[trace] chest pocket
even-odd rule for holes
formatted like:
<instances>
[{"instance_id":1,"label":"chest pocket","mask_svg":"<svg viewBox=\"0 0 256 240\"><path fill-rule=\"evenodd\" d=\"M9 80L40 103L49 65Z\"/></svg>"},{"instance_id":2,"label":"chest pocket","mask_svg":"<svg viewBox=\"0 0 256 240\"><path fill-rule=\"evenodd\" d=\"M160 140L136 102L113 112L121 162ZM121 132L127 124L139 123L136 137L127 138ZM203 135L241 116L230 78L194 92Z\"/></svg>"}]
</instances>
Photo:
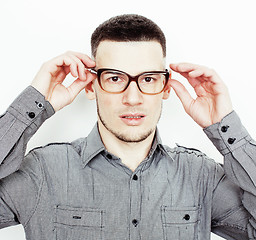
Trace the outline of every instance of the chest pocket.
<instances>
[{"instance_id":1,"label":"chest pocket","mask_svg":"<svg viewBox=\"0 0 256 240\"><path fill-rule=\"evenodd\" d=\"M64 206L56 206L56 216L54 225L55 225L56 236L56 240L79 240L92 239L103 240L103 232L105 224L104 221L104 212L103 210L87 208L76 208Z\"/></svg>"},{"instance_id":2,"label":"chest pocket","mask_svg":"<svg viewBox=\"0 0 256 240\"><path fill-rule=\"evenodd\" d=\"M199 212L199 208L197 207L184 207L162 206L161 211L162 217L162 221L164 232L164 239L167 240L194 240L198 239L198 226Z\"/></svg>"}]
</instances>

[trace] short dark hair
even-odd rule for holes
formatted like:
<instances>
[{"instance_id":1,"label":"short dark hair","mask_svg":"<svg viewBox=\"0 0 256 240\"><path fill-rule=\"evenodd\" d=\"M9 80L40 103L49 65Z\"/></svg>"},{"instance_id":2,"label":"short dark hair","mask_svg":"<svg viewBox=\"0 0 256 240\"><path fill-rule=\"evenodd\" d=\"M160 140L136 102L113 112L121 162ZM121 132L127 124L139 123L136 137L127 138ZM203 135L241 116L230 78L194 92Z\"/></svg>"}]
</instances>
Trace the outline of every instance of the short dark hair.
<instances>
[{"instance_id":1,"label":"short dark hair","mask_svg":"<svg viewBox=\"0 0 256 240\"><path fill-rule=\"evenodd\" d=\"M97 49L101 41L107 40L119 42L140 41L155 41L159 42L162 48L164 58L166 55L166 40L165 36L163 32L158 25L151 20L143 16L135 14L125 14L123 15L115 16L104 22L96 28L91 37L91 48L92 56L96 58Z\"/></svg>"}]
</instances>

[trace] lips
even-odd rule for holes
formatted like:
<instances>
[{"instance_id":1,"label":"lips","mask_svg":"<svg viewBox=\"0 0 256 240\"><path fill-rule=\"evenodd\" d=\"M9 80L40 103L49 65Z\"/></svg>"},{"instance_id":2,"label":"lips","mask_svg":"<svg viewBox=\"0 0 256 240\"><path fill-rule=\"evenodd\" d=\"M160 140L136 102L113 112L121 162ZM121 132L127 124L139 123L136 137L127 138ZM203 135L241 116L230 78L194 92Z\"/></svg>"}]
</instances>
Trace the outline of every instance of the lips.
<instances>
[{"instance_id":1,"label":"lips","mask_svg":"<svg viewBox=\"0 0 256 240\"><path fill-rule=\"evenodd\" d=\"M134 119L141 118L145 117L145 115L143 114L137 113L135 114L124 114L119 117L123 118L127 118L129 119L136 118Z\"/></svg>"},{"instance_id":2,"label":"lips","mask_svg":"<svg viewBox=\"0 0 256 240\"><path fill-rule=\"evenodd\" d=\"M129 113L127 114L122 114L120 117L121 119L126 125L131 126L138 126L142 124L145 118L145 115L140 113Z\"/></svg>"}]
</instances>

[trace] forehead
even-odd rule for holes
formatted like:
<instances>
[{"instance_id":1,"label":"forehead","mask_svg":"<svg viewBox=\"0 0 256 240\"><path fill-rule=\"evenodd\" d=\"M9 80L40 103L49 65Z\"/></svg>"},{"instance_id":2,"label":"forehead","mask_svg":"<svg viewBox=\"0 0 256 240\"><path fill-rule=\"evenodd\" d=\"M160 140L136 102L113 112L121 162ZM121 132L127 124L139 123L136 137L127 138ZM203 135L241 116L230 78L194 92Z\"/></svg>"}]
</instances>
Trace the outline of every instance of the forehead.
<instances>
[{"instance_id":1,"label":"forehead","mask_svg":"<svg viewBox=\"0 0 256 240\"><path fill-rule=\"evenodd\" d=\"M112 68L120 70L127 72L131 74L137 74L144 71L159 70L163 70L165 67L165 59L163 55L162 47L158 42L154 41L125 42L103 41L99 45L97 51L95 60L97 68Z\"/></svg>"}]
</instances>

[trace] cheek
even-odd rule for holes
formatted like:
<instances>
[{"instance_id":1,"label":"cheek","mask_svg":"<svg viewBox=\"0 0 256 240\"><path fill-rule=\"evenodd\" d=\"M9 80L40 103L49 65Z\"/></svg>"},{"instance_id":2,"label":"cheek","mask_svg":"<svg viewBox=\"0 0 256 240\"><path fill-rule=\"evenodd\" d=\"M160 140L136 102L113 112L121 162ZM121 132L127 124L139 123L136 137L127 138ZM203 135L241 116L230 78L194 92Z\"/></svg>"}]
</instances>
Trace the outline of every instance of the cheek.
<instances>
[{"instance_id":1,"label":"cheek","mask_svg":"<svg viewBox=\"0 0 256 240\"><path fill-rule=\"evenodd\" d=\"M149 101L147 105L148 111L150 111L153 117L158 118L161 112L162 106L162 98L154 98L156 99L151 99L151 101Z\"/></svg>"},{"instance_id":2,"label":"cheek","mask_svg":"<svg viewBox=\"0 0 256 240\"><path fill-rule=\"evenodd\" d=\"M108 96L106 96L100 95L102 96L97 96L97 101L98 107L101 113L103 114L103 113L108 116L112 116L112 114L114 111L115 106L117 105L117 101L115 101Z\"/></svg>"}]
</instances>

